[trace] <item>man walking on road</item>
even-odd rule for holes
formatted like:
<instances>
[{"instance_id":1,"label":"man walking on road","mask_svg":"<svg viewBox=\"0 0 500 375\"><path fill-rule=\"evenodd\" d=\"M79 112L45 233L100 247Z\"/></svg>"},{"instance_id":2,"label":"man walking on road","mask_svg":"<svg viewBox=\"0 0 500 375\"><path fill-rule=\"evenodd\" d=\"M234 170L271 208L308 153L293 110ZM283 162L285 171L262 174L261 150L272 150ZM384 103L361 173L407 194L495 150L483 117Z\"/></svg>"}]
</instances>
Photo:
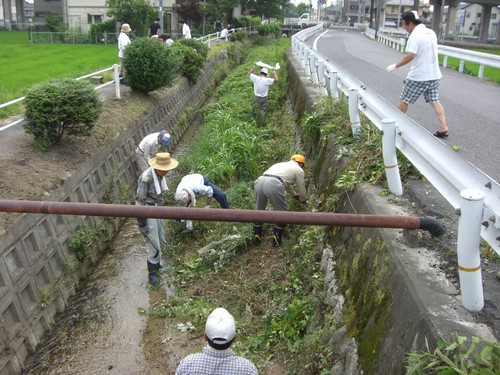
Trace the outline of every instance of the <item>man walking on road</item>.
<instances>
[{"instance_id":1,"label":"man walking on road","mask_svg":"<svg viewBox=\"0 0 500 375\"><path fill-rule=\"evenodd\" d=\"M146 206L163 206L163 195L168 189L165 177L168 171L178 167L178 161L171 157L169 153L157 153L156 156L149 161L150 168L143 172L139 178L135 201L135 205ZM163 219L149 218L137 218L139 230L146 240L148 247L147 259L148 279L149 283L155 285L159 284L157 273L161 267L160 263L161 259L161 250L165 243L165 231Z\"/></svg>"},{"instance_id":2,"label":"man walking on road","mask_svg":"<svg viewBox=\"0 0 500 375\"><path fill-rule=\"evenodd\" d=\"M304 177L305 163L305 159L303 155L294 154L289 161L274 164L257 179L254 184L254 192L256 200L256 210L265 210L268 200L276 211L288 211L288 201L286 195L286 191L304 206L307 204L307 198ZM276 224L273 230L273 243L275 247L281 246L285 228L285 224ZM253 227L253 242L258 245L262 242L262 223L255 223ZM293 183L297 186L298 194L292 188Z\"/></svg>"},{"instance_id":3,"label":"man walking on road","mask_svg":"<svg viewBox=\"0 0 500 375\"><path fill-rule=\"evenodd\" d=\"M411 69L404 82L404 86L401 94L399 108L402 112L406 113L408 109L408 104L413 104L423 93L425 101L431 104L439 121L439 130L434 133L435 137L444 138L448 138L448 129L446 121L444 108L439 101L439 86L442 75L440 71L439 64L437 46L437 38L435 32L424 25L419 19L416 11L406 12L402 15L403 27L410 35L408 39L406 48L407 54L398 62L387 67L385 71L390 72L411 62Z\"/></svg>"}]
</instances>

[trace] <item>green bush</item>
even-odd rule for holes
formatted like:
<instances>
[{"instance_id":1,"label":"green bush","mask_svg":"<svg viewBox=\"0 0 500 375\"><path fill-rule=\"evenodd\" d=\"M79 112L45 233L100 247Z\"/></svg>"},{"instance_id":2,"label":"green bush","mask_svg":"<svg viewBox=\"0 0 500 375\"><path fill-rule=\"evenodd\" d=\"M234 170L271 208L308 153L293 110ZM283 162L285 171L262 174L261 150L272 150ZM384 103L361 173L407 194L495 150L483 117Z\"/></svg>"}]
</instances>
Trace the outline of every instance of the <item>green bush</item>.
<instances>
[{"instance_id":1,"label":"green bush","mask_svg":"<svg viewBox=\"0 0 500 375\"><path fill-rule=\"evenodd\" d=\"M208 55L208 48L206 45L199 41L194 39L181 39L177 42L179 43L186 46L193 48L202 56L206 59Z\"/></svg>"},{"instance_id":2,"label":"green bush","mask_svg":"<svg viewBox=\"0 0 500 375\"><path fill-rule=\"evenodd\" d=\"M25 101L26 115L26 121L23 126L27 133L35 136L37 146L44 151L54 144L60 142L65 135L88 135L94 126L102 107L98 94L90 83L67 78L50 81L36 85L27 90Z\"/></svg>"},{"instance_id":3,"label":"green bush","mask_svg":"<svg viewBox=\"0 0 500 375\"><path fill-rule=\"evenodd\" d=\"M116 43L116 22L113 18L104 22L91 24L89 33L91 41L96 44L100 44L104 43L107 44Z\"/></svg>"},{"instance_id":4,"label":"green bush","mask_svg":"<svg viewBox=\"0 0 500 375\"><path fill-rule=\"evenodd\" d=\"M173 51L161 39L141 37L134 40L124 49L124 66L126 73L126 83L134 90L145 93L164 87L170 86L178 70L178 59Z\"/></svg>"},{"instance_id":5,"label":"green bush","mask_svg":"<svg viewBox=\"0 0 500 375\"><path fill-rule=\"evenodd\" d=\"M169 49L172 55L180 59L179 70L183 76L189 80L190 82L195 83L202 72L202 69L205 63L205 58L201 55L193 48L179 43L174 43Z\"/></svg>"}]
</instances>

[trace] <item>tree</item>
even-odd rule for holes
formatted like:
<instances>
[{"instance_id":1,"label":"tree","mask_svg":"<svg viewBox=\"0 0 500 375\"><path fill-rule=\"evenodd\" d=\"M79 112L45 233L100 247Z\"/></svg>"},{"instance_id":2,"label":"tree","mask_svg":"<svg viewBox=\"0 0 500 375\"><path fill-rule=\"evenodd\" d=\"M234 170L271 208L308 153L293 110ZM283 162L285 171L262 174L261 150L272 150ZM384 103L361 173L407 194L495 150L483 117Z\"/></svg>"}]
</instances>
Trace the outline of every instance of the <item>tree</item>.
<instances>
[{"instance_id":1,"label":"tree","mask_svg":"<svg viewBox=\"0 0 500 375\"><path fill-rule=\"evenodd\" d=\"M137 35L146 35L149 24L158 16L156 9L150 5L147 0L106 0L106 5L109 9L107 15L114 18L117 22L129 24L133 32Z\"/></svg>"},{"instance_id":2,"label":"tree","mask_svg":"<svg viewBox=\"0 0 500 375\"><path fill-rule=\"evenodd\" d=\"M26 116L26 121L23 126L27 133L35 136L35 142L40 149L44 150L61 141L64 135L89 135L101 110L102 106L99 95L88 81L65 78L48 81L34 86L27 91L25 100Z\"/></svg>"}]
</instances>

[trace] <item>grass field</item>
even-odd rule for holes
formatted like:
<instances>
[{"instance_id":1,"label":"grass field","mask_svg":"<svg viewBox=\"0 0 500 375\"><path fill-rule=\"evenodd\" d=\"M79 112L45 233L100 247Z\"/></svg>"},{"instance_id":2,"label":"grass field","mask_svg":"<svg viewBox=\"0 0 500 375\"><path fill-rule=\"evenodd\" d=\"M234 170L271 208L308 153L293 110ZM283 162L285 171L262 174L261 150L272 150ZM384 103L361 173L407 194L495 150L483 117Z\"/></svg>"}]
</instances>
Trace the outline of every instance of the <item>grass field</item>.
<instances>
[{"instance_id":1,"label":"grass field","mask_svg":"<svg viewBox=\"0 0 500 375\"><path fill-rule=\"evenodd\" d=\"M50 45L30 44L28 38L28 32L0 32L0 78L0 103L4 103L13 99L23 96L26 89L36 84L52 78L67 77L74 78L109 67L118 62L117 45Z\"/></svg>"}]
</instances>

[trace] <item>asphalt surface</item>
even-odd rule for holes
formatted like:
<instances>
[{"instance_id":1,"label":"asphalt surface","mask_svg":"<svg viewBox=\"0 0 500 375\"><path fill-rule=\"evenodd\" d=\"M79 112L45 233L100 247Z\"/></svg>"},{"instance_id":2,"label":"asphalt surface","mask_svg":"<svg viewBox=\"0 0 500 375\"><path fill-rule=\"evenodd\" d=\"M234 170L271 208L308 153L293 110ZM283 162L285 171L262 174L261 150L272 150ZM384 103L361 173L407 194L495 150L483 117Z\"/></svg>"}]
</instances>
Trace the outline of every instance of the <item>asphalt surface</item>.
<instances>
[{"instance_id":1,"label":"asphalt surface","mask_svg":"<svg viewBox=\"0 0 500 375\"><path fill-rule=\"evenodd\" d=\"M445 68L440 68L443 75L440 88L440 102L444 105L450 135L444 142L450 146L460 146L458 154L495 180L500 181L500 163L498 163L498 154L500 150L500 85L492 83ZM385 72L385 67L400 60L404 55L400 52L364 36L359 30L333 29L322 35L317 42L317 50L330 60L344 69L395 106L398 105L403 82L410 68L408 64L390 73ZM408 116L432 133L438 129L438 123L432 107L421 98L409 108ZM306 41L311 47L317 36L315 36Z\"/></svg>"}]
</instances>

